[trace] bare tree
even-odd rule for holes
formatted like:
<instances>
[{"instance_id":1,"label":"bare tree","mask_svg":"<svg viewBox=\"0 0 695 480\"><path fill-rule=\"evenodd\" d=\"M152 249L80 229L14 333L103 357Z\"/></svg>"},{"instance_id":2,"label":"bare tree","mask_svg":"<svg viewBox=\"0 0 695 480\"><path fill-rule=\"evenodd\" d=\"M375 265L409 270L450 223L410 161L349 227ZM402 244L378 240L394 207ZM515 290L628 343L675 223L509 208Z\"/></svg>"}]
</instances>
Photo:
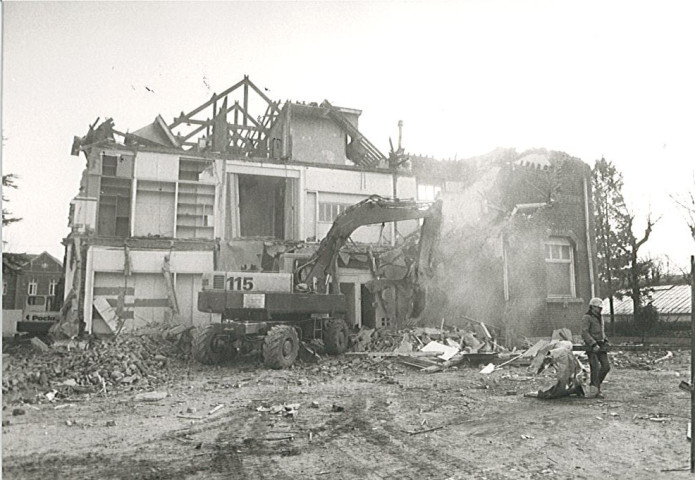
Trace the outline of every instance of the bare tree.
<instances>
[{"instance_id":1,"label":"bare tree","mask_svg":"<svg viewBox=\"0 0 695 480\"><path fill-rule=\"evenodd\" d=\"M639 250L649 239L657 220L653 220L649 213L644 233L638 238L634 233L636 216L629 210L622 193L623 181L622 174L611 162L602 158L596 162L592 172L592 180L596 227L597 254L599 265L599 276L602 294L609 296L610 303L611 323L613 327L613 296L619 289L628 289L633 302L634 319L637 319L640 312L643 281L648 275L650 260L639 259Z\"/></svg>"},{"instance_id":2,"label":"bare tree","mask_svg":"<svg viewBox=\"0 0 695 480\"><path fill-rule=\"evenodd\" d=\"M7 188L15 189L17 188L16 179L17 181L17 176L13 174L7 174L2 176L2 190L3 188L2 199L4 205L9 202L8 198L4 195ZM13 217L11 213L3 205L2 212L2 225L6 226L21 220L21 218Z\"/></svg>"},{"instance_id":3,"label":"bare tree","mask_svg":"<svg viewBox=\"0 0 695 480\"><path fill-rule=\"evenodd\" d=\"M639 250L648 240L658 219L653 221L650 214L647 216L647 223L643 235L639 239L634 235L633 230L635 215L626 211L627 226L626 226L629 233L629 247L627 252L630 258L628 278L628 284L631 294L633 305L633 314L637 319L641 305L641 279L646 277L649 265L649 261L640 261L639 256Z\"/></svg>"},{"instance_id":4,"label":"bare tree","mask_svg":"<svg viewBox=\"0 0 695 480\"><path fill-rule=\"evenodd\" d=\"M5 227L22 219L15 217L3 206L9 201L5 195L7 188L15 189L17 188L16 179L17 181L17 176L13 174L7 174L2 176L2 199L3 203L2 214L2 225ZM3 275L19 272L28 259L24 254L11 253L3 251L2 258L2 269Z\"/></svg>"},{"instance_id":5,"label":"bare tree","mask_svg":"<svg viewBox=\"0 0 695 480\"><path fill-rule=\"evenodd\" d=\"M685 220L690 230L693 240L695 240L695 178L693 181L693 190L688 192L680 198L672 195L671 198L682 210L684 212Z\"/></svg>"}]
</instances>

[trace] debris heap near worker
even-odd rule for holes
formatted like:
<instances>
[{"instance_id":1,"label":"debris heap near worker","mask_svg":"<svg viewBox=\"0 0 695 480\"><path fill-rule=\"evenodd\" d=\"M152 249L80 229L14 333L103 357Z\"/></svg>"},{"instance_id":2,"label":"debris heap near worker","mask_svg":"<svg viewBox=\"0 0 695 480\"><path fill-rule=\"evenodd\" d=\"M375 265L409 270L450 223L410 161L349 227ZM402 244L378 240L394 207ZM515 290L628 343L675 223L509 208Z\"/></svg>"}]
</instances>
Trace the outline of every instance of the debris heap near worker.
<instances>
[{"instance_id":1,"label":"debris heap near worker","mask_svg":"<svg viewBox=\"0 0 695 480\"><path fill-rule=\"evenodd\" d=\"M155 387L164 383L170 378L169 360L181 354L174 343L159 337L129 335L108 339L92 339L57 341L49 346L37 338L18 344L7 346L3 355L3 366L2 389L4 395L37 393L60 398L75 394L107 392L114 390L140 390Z\"/></svg>"},{"instance_id":2,"label":"debris heap near worker","mask_svg":"<svg viewBox=\"0 0 695 480\"><path fill-rule=\"evenodd\" d=\"M507 349L497 344L484 327L481 334L457 329L442 329L423 327L418 327L413 329L397 331L386 329L362 329L351 338L352 351L346 355L394 357L402 364L428 372L434 372L466 362L478 363L491 361L498 358L499 354L506 353Z\"/></svg>"}]
</instances>

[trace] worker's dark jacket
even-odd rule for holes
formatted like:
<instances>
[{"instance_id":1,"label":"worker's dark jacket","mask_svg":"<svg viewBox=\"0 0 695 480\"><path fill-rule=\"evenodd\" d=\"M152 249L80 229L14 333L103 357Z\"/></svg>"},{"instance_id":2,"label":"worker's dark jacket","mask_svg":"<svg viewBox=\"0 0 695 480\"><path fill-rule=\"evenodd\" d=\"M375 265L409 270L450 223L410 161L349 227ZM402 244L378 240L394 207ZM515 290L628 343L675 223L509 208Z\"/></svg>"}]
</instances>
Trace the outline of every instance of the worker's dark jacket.
<instances>
[{"instance_id":1,"label":"worker's dark jacket","mask_svg":"<svg viewBox=\"0 0 695 480\"><path fill-rule=\"evenodd\" d=\"M582 321L583 326L581 334L583 339L587 346L591 348L596 344L603 347L606 340L604 328L604 323L600 315L597 316L592 313L588 313L583 316Z\"/></svg>"}]
</instances>

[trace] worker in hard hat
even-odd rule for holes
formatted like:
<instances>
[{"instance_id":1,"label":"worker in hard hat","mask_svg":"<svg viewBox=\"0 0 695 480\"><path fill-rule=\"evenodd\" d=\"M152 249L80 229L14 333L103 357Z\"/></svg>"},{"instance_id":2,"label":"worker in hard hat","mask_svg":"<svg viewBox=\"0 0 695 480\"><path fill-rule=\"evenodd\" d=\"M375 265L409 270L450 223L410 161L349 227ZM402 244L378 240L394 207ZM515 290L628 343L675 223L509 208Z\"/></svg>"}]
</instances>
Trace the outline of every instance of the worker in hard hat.
<instances>
[{"instance_id":1,"label":"worker in hard hat","mask_svg":"<svg viewBox=\"0 0 695 480\"><path fill-rule=\"evenodd\" d=\"M608 342L605 333L603 320L601 314L603 302L601 298L592 298L589 303L589 309L582 319L583 328L581 333L584 341L587 346L587 351L590 367L590 385L588 395L590 397L604 398L601 392L601 385L610 370L610 365L607 352Z\"/></svg>"}]
</instances>

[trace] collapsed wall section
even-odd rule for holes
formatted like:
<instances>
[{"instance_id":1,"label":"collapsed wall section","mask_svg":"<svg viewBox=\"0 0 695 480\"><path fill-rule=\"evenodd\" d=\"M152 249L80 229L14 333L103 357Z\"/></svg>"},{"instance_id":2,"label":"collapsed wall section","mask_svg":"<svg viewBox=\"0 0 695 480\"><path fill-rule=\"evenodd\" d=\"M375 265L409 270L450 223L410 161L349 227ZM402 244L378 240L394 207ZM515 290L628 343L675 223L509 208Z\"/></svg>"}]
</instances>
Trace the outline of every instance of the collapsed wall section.
<instances>
[{"instance_id":1,"label":"collapsed wall section","mask_svg":"<svg viewBox=\"0 0 695 480\"><path fill-rule=\"evenodd\" d=\"M595 289L593 222L590 185L590 170L586 164L561 152L532 151L501 162L480 163L476 168L469 186L462 191L444 193L444 224L440 246L441 263L437 275L438 286L446 295L448 306L441 314L449 323L466 325L471 319L485 322L511 341L526 336L549 335L554 329L568 327L578 334L582 315ZM523 161L531 154L533 163Z\"/></svg>"}]
</instances>

